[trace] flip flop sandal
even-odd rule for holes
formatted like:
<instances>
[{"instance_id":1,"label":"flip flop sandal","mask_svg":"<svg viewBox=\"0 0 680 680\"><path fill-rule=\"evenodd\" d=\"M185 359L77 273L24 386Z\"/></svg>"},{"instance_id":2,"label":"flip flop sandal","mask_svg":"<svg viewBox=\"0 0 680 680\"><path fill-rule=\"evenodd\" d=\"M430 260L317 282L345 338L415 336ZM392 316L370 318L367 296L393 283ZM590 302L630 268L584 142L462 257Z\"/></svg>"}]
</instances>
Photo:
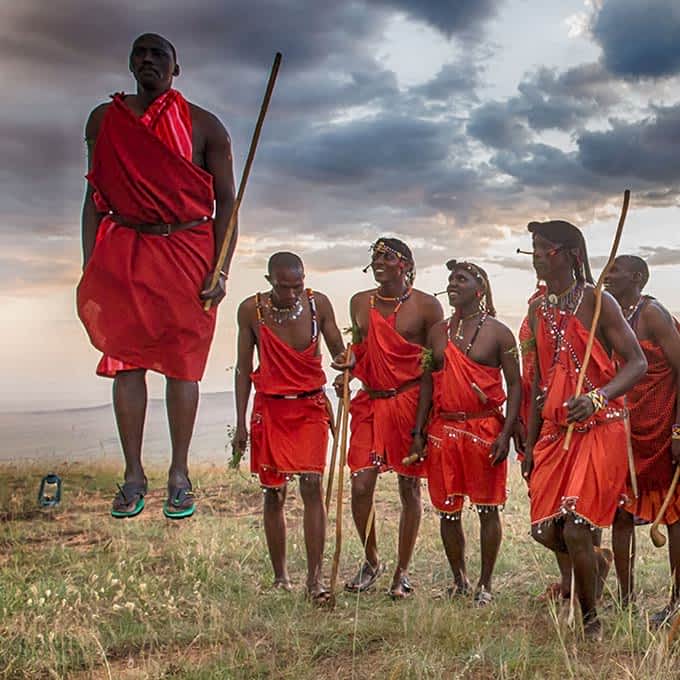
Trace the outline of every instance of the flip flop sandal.
<instances>
[{"instance_id":1,"label":"flip flop sandal","mask_svg":"<svg viewBox=\"0 0 680 680\"><path fill-rule=\"evenodd\" d=\"M390 589L389 594L392 600L400 600L405 599L411 595L413 591L413 587L410 582L407 575L403 574L400 578L398 586ZM396 589L400 586L401 588L401 593Z\"/></svg>"},{"instance_id":2,"label":"flip flop sandal","mask_svg":"<svg viewBox=\"0 0 680 680\"><path fill-rule=\"evenodd\" d=\"M183 519L191 516L195 513L196 506L191 486L187 487L168 486L168 497L163 507L163 513L166 518L173 519Z\"/></svg>"},{"instance_id":3,"label":"flip flop sandal","mask_svg":"<svg viewBox=\"0 0 680 680\"><path fill-rule=\"evenodd\" d=\"M455 584L455 585L447 587L446 594L449 599L453 599L465 597L469 596L471 592L471 588L469 585L461 586Z\"/></svg>"},{"instance_id":4,"label":"flip flop sandal","mask_svg":"<svg viewBox=\"0 0 680 680\"><path fill-rule=\"evenodd\" d=\"M666 605L664 608L652 615L649 619L650 624L655 628L661 628L670 625L676 615L680 614L680 603Z\"/></svg>"},{"instance_id":5,"label":"flip flop sandal","mask_svg":"<svg viewBox=\"0 0 680 680\"><path fill-rule=\"evenodd\" d=\"M355 577L351 582L345 583L345 590L349 592L361 593L366 591L372 587L385 569L385 565L380 563L374 568L366 561L364 561Z\"/></svg>"},{"instance_id":6,"label":"flip flop sandal","mask_svg":"<svg viewBox=\"0 0 680 680\"><path fill-rule=\"evenodd\" d=\"M488 606L492 602L493 598L492 594L488 591L483 588L475 593L473 602L475 607L480 608Z\"/></svg>"},{"instance_id":7,"label":"flip flop sandal","mask_svg":"<svg viewBox=\"0 0 680 680\"><path fill-rule=\"evenodd\" d=\"M143 484L136 482L126 482L122 485L118 484L118 492L114 498L111 512L111 516L115 518L131 518L140 514L145 506L144 497L148 490L148 484L146 477ZM130 510L116 510L116 504L129 505L135 501L134 508Z\"/></svg>"},{"instance_id":8,"label":"flip flop sandal","mask_svg":"<svg viewBox=\"0 0 680 680\"><path fill-rule=\"evenodd\" d=\"M332 599L332 595L331 591L322 586L321 586L319 590L315 592L312 592L308 590L306 592L306 599L315 605L320 607L328 605Z\"/></svg>"}]
</instances>

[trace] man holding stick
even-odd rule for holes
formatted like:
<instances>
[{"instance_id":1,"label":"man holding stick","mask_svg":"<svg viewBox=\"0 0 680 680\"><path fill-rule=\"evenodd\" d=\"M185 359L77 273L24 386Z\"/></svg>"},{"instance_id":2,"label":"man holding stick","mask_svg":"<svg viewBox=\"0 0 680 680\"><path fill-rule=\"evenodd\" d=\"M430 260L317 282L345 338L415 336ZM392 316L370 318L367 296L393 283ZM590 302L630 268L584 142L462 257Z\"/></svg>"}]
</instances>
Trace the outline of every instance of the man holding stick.
<instances>
[{"instance_id":1,"label":"man holding stick","mask_svg":"<svg viewBox=\"0 0 680 680\"><path fill-rule=\"evenodd\" d=\"M143 34L134 41L128 64L137 84L136 95L118 94L92 111L86 125L89 171L82 218L83 274L77 293L78 312L94 346L104 353L96 373L113 378L113 403L126 465L125 480L112 504L113 517L131 517L142 511L147 487L141 455L147 396L145 376L147 369L166 375L166 401L172 446L172 458L168 478L168 498L163 510L166 517L177 519L191 515L195 508L187 461L198 402L198 382L203 374L215 325L215 309L206 314L203 309L205 300L217 304L224 298L227 275L237 236L233 231L219 281L214 287L207 286L225 235L234 200L231 142L227 131L214 115L185 100L171 85L180 71L173 44L157 34Z\"/></svg>"},{"instance_id":2,"label":"man holding stick","mask_svg":"<svg viewBox=\"0 0 680 680\"><path fill-rule=\"evenodd\" d=\"M491 578L502 539L502 530L499 512L506 500L507 458L511 436L515 433L522 392L515 338L509 328L497 320L488 277L482 268L470 262L451 260L446 264L450 272L447 290L454 313L450 318L433 326L428 336L428 347L432 352L432 367L423 373L411 455L424 456L427 435L427 460L428 486L432 503L440 515L440 532L455 584L448 590L451 596L466 595L470 592L465 563L465 540L461 519L465 496L476 505L480 521L481 571L474 595L475 606L487 606L492 600ZM507 417L503 417L501 407L505 399L502 376L508 385ZM426 436L423 432L430 415Z\"/></svg>"},{"instance_id":3,"label":"man holding stick","mask_svg":"<svg viewBox=\"0 0 680 680\"><path fill-rule=\"evenodd\" d=\"M247 443L246 411L252 384L256 390L251 419L251 472L258 475L264 494L264 529L274 573L274 586L290 591L291 585L286 564L286 525L284 509L287 481L294 475L300 475L300 490L304 506L304 530L308 567L306 590L308 597L321 605L331 597L321 580L321 566L325 539L326 515L322 491L322 480L327 452L329 421L328 403L324 390L326 379L321 366L319 335L322 335L335 360L332 366L338 370L353 367L352 357L346 360L340 331L337 326L331 304L324 294L304 288L304 264L296 254L280 251L270 258L266 278L272 286L269 292L252 296L242 302L238 311L238 354L235 381L237 425L233 443L235 451L244 451ZM253 358L255 346L258 352L259 366L253 373Z\"/></svg>"},{"instance_id":4,"label":"man holding stick","mask_svg":"<svg viewBox=\"0 0 680 680\"><path fill-rule=\"evenodd\" d=\"M352 513L360 539L365 548L365 558L355 577L345 587L352 592L363 592L373 585L383 570L378 555L373 505L375 486L379 472L392 470L397 473L402 507L399 526L398 559L389 593L395 600L407 597L413 589L408 577L408 567L416 541L421 515L420 479L425 476L424 464L404 465L402 461L408 453L413 435L425 343L431 327L443 319L443 310L435 297L413 288L415 265L411 251L406 244L396 238L380 238L371 246L372 258L366 270L371 269L379 287L354 294L349 305L357 359L353 375L361 380L362 388L351 402L351 434L348 461L351 472ZM341 377L336 379L336 387L340 385Z\"/></svg>"},{"instance_id":5,"label":"man holding stick","mask_svg":"<svg viewBox=\"0 0 680 680\"><path fill-rule=\"evenodd\" d=\"M630 414L631 436L639 496L635 499L629 484L629 502L618 510L613 528L613 547L621 601L624 606L634 599L634 568L635 548L634 517L649 522L654 521L669 490L675 467L680 463L680 402L679 396L680 364L680 335L677 322L660 302L642 292L649 278L649 271L644 259L630 255L620 255L608 272L605 282L607 289L618 301L628 322L636 335L648 362L648 369L644 378L626 394ZM677 609L680 598L680 491L677 487L661 520L668 528L670 568L673 580L670 603L650 619L659 626L668 621Z\"/></svg>"},{"instance_id":6,"label":"man holding stick","mask_svg":"<svg viewBox=\"0 0 680 680\"><path fill-rule=\"evenodd\" d=\"M576 387L583 362L596 301L584 238L579 230L568 222L556 220L528 225L533 238L533 262L537 277L546 283L546 291L529 306L529 321L536 347L537 360L523 471L529 481L532 533L534 539L556 553L561 564L566 563L571 567L582 614L585 634L592 639L601 637L601 624L597 615L596 604L610 565L611 556L594 546L593 535L595 530L612 524L617 507L623 502L627 470L625 409L622 397L644 374L647 364L635 336L623 317L619 305L606 292L602 298L602 309L585 378L586 394L576 396ZM564 450L567 429L570 423L576 424L573 439L568 449ZM613 350L624 362L617 373L611 356Z\"/></svg>"}]
</instances>

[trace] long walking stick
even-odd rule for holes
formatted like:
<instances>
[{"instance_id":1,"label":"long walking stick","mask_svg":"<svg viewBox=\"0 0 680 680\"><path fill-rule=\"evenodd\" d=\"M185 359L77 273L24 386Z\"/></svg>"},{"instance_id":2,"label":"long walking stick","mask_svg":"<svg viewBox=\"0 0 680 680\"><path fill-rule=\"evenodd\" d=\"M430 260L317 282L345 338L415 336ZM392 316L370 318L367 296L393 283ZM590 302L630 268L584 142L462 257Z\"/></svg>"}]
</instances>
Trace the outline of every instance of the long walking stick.
<instances>
[{"instance_id":1,"label":"long walking stick","mask_svg":"<svg viewBox=\"0 0 680 680\"><path fill-rule=\"evenodd\" d=\"M627 451L627 457L632 489L634 498L637 499L639 495L638 490L637 478L634 459L631 435L630 414L626 414L624 421L626 435Z\"/></svg>"},{"instance_id":2,"label":"long walking stick","mask_svg":"<svg viewBox=\"0 0 680 680\"><path fill-rule=\"evenodd\" d=\"M348 426L349 414L349 371L345 371L343 378L343 386L342 409L340 452L338 475L337 495L336 518L336 528L335 549L332 566L330 586L331 596L331 602L334 603L337 580L342 543L342 535L344 471L346 463Z\"/></svg>"},{"instance_id":3,"label":"long walking stick","mask_svg":"<svg viewBox=\"0 0 680 680\"><path fill-rule=\"evenodd\" d=\"M328 514L332 495L334 473L336 464L338 447L342 420L342 416L344 411L344 398L338 402L336 418L333 430L333 441L327 486L325 500L325 504L326 514ZM345 357L345 364L349 361L351 349L351 345L348 344L348 348ZM346 368L343 374L343 396L344 394L344 380L349 371Z\"/></svg>"},{"instance_id":4,"label":"long walking stick","mask_svg":"<svg viewBox=\"0 0 680 680\"><path fill-rule=\"evenodd\" d=\"M208 290L213 289L217 283L232 239L240 207L244 194L248 178L263 124L278 73L282 57L282 53L276 52L269 79L251 142L247 158L244 167L238 191L227 226L225 236L217 259ZM212 302L209 298L204 304L204 310L208 311L211 307Z\"/></svg>"},{"instance_id":5,"label":"long walking stick","mask_svg":"<svg viewBox=\"0 0 680 680\"><path fill-rule=\"evenodd\" d=\"M676 465L675 473L668 491L661 507L650 529L650 536L654 546L658 548L664 546L666 542L666 536L660 531L659 526L674 494L680 478L680 465Z\"/></svg>"},{"instance_id":6,"label":"long walking stick","mask_svg":"<svg viewBox=\"0 0 680 680\"><path fill-rule=\"evenodd\" d=\"M626 189L624 192L623 203L617 229L607 262L600 275L597 281L594 293L595 297L595 305L589 334L582 366L578 377L575 396L578 397L581 393L591 355L598 323L601 311L602 299L602 291L606 275L613 263L617 252L628 209L630 198L630 190ZM571 423L568 428L563 446L563 450L568 450L570 445L575 423Z\"/></svg>"}]
</instances>

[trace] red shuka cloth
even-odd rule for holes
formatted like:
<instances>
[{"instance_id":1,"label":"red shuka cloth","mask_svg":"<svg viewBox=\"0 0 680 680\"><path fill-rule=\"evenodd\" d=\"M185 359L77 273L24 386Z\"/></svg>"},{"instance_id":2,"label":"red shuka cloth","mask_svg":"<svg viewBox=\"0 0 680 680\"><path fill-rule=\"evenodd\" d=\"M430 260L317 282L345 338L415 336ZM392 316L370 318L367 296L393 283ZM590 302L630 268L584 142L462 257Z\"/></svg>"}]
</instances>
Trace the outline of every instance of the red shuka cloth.
<instances>
[{"instance_id":1,"label":"red shuka cloth","mask_svg":"<svg viewBox=\"0 0 680 680\"><path fill-rule=\"evenodd\" d=\"M118 370L137 367L154 370L170 377L193 381L202 378L215 324L215 308L206 314L198 295L214 260L214 239L211 219L199 226L174 233L168 237L145 234L118 224L106 216L100 221L95 248L81 279L77 292L78 313L93 344L106 355L98 370L100 374L112 376ZM142 118L137 118L119 95L115 96L103 119L95 147L91 171L87 178L95 190L95 202L99 212L111 211L133 223L182 223L212 215L214 206L212 176L191 162L191 119L188 105L179 92L171 89L152 104Z\"/></svg>"},{"instance_id":2,"label":"red shuka cloth","mask_svg":"<svg viewBox=\"0 0 680 680\"><path fill-rule=\"evenodd\" d=\"M318 352L318 338L302 352L295 350L282 340L265 323L260 323L258 345L259 367L250 375L256 391L251 419L251 473L259 475L261 486L274 487L285 485L287 475L298 473L314 473L323 474L327 452L329 420L326 397L323 391L313 396L296 399L277 399L266 395L293 395L319 389L325 385L326 377L321 366L321 357Z\"/></svg>"},{"instance_id":3,"label":"red shuka cloth","mask_svg":"<svg viewBox=\"0 0 680 680\"><path fill-rule=\"evenodd\" d=\"M381 471L393 470L404 476L425 477L424 463L403 466L402 459L409 453L419 395L419 384L389 398L371 400L366 391L360 390L351 402L351 434L348 461L352 473L378 465ZM385 319L376 309L371 308L369 314L369 328L367 338L353 349L357 360L353 373L368 388L374 390L385 390L394 389L422 375L422 346L408 342L396 330L396 317L394 313Z\"/></svg>"},{"instance_id":4,"label":"red shuka cloth","mask_svg":"<svg viewBox=\"0 0 680 680\"><path fill-rule=\"evenodd\" d=\"M628 511L647 521L654 521L669 488L674 471L671 454L671 435L676 413L677 393L677 377L660 346L648 340L639 342L649 363L646 376L625 395L630 413L631 435L639 495L625 506ZM664 516L664 523L672 524L680 520L680 490L679 486ZM629 480L628 494L632 499L632 491Z\"/></svg>"},{"instance_id":5,"label":"red shuka cloth","mask_svg":"<svg viewBox=\"0 0 680 680\"><path fill-rule=\"evenodd\" d=\"M627 470L627 439L622 398L610 401L609 406L587 421L576 425L568 452L562 449L567 428L565 403L575 392L578 375L570 347L580 363L583 359L589 332L574 315L567 315L562 319L566 325L554 365L555 338L539 307L537 311L536 338L537 354L543 386L547 389L542 415L544 424L534 450L534 466L529 485L532 525L572 512L597 527L611 526L617 507L623 500ZM615 366L598 340L594 340L584 391L605 385L615 375ZM557 319L562 318L556 310Z\"/></svg>"},{"instance_id":6,"label":"red shuka cloth","mask_svg":"<svg viewBox=\"0 0 680 680\"><path fill-rule=\"evenodd\" d=\"M464 496L469 496L471 502L480 505L503 505L506 500L507 460L493 467L488 458L491 446L502 430L504 420L499 410L506 397L502 386L501 369L480 364L467 357L452 341L446 345L443 369L433 373L433 409L428 429L427 467L429 492L433 506L442 513L456 513L462 509ZM461 421L442 418L442 412L463 412L474 414L491 408L498 409L498 415L490 415ZM489 400L483 404L471 383L476 383Z\"/></svg>"}]
</instances>

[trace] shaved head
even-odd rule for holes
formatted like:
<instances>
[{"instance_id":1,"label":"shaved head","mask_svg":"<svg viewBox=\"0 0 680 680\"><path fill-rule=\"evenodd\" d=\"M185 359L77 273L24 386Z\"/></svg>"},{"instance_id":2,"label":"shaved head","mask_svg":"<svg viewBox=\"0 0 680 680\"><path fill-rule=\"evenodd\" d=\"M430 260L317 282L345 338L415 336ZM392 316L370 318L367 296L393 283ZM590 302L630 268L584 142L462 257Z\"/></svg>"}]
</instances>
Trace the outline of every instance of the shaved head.
<instances>
[{"instance_id":1,"label":"shaved head","mask_svg":"<svg viewBox=\"0 0 680 680\"><path fill-rule=\"evenodd\" d=\"M174 46L169 40L162 36L158 34L154 33L144 33L135 39L132 45L132 50L137 43L146 39L151 39L159 42L164 44L171 52L173 57L174 62L177 63L177 55L176 50Z\"/></svg>"},{"instance_id":2,"label":"shaved head","mask_svg":"<svg viewBox=\"0 0 680 680\"><path fill-rule=\"evenodd\" d=\"M282 251L274 254L269 258L267 269L269 276L272 276L275 271L290 270L299 271L300 273L304 273L304 267L301 258L297 255L291 252Z\"/></svg>"},{"instance_id":3,"label":"shaved head","mask_svg":"<svg viewBox=\"0 0 680 680\"><path fill-rule=\"evenodd\" d=\"M618 262L624 266L628 271L639 276L641 290L646 285L649 279L649 269L645 260L638 256L630 255L622 255L616 258Z\"/></svg>"}]
</instances>

